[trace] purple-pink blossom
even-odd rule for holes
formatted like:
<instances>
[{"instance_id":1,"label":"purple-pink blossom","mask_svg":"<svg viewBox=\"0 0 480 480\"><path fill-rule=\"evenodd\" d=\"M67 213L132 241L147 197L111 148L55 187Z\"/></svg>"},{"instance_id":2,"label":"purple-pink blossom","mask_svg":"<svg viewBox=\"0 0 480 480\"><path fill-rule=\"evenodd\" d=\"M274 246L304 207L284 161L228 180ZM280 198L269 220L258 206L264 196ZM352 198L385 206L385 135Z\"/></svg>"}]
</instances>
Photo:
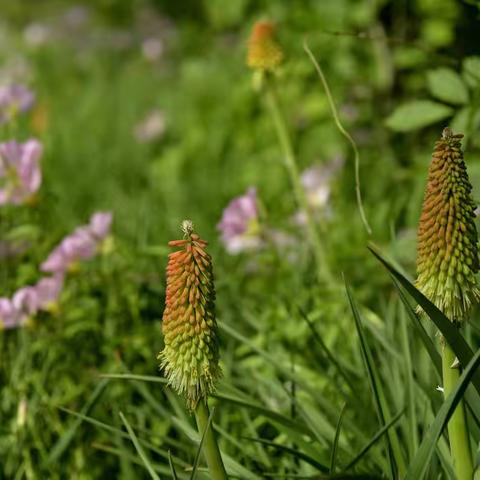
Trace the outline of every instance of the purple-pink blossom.
<instances>
[{"instance_id":1,"label":"purple-pink blossom","mask_svg":"<svg viewBox=\"0 0 480 480\"><path fill-rule=\"evenodd\" d=\"M28 111L33 106L35 99L34 93L24 86L19 84L13 84L11 85L7 85L0 87L0 124L5 123L16 116L19 113Z\"/></svg>"},{"instance_id":2,"label":"purple-pink blossom","mask_svg":"<svg viewBox=\"0 0 480 480\"><path fill-rule=\"evenodd\" d=\"M308 204L313 214L318 218L319 214L328 212L329 203L331 192L331 185L335 176L342 167L344 162L343 157L338 156L326 164L320 165L315 165L303 171L301 175L301 182L304 189ZM306 214L303 210L299 210L295 214L293 218L294 223L298 225L306 225Z\"/></svg>"},{"instance_id":3,"label":"purple-pink blossom","mask_svg":"<svg viewBox=\"0 0 480 480\"><path fill-rule=\"evenodd\" d=\"M43 277L34 285L22 287L15 292L11 299L4 297L0 299L0 328L9 329L19 327L25 324L28 319L35 315L41 310L46 310L53 304L57 303L63 287L63 275L59 274L48 277Z\"/></svg>"},{"instance_id":4,"label":"purple-pink blossom","mask_svg":"<svg viewBox=\"0 0 480 480\"><path fill-rule=\"evenodd\" d=\"M58 246L54 248L50 254L40 267L42 271L54 273L65 273L72 265L81 260L87 260L93 257L97 253L99 245L109 235L112 221L112 216L111 212L97 212L90 217L89 224L75 228L74 232L64 238Z\"/></svg>"},{"instance_id":5,"label":"purple-pink blossom","mask_svg":"<svg viewBox=\"0 0 480 480\"><path fill-rule=\"evenodd\" d=\"M261 247L263 243L260 233L260 227L258 217L258 205L257 196L255 188L249 188L244 195L234 198L225 209L223 213L222 218L217 227L221 234L221 238L228 252L234 254L247 250L257 249Z\"/></svg>"},{"instance_id":6,"label":"purple-pink blossom","mask_svg":"<svg viewBox=\"0 0 480 480\"><path fill-rule=\"evenodd\" d=\"M55 304L58 300L62 291L64 282L64 276L61 274L56 274L49 277L43 277L35 286L35 292L36 290L38 308L41 310L45 310L49 308L52 304Z\"/></svg>"},{"instance_id":7,"label":"purple-pink blossom","mask_svg":"<svg viewBox=\"0 0 480 480\"><path fill-rule=\"evenodd\" d=\"M113 217L112 213L107 211L97 212L92 215L90 219L89 225L89 229L93 236L98 240L103 240L110 232Z\"/></svg>"},{"instance_id":8,"label":"purple-pink blossom","mask_svg":"<svg viewBox=\"0 0 480 480\"><path fill-rule=\"evenodd\" d=\"M19 143L12 141L0 144L0 179L3 179L0 191L0 205L11 204L17 205L28 201L38 190L41 185L42 177L39 161L43 151L41 143L33 138L23 143Z\"/></svg>"},{"instance_id":9,"label":"purple-pink blossom","mask_svg":"<svg viewBox=\"0 0 480 480\"><path fill-rule=\"evenodd\" d=\"M2 297L0 300L0 329L8 329L15 328L21 325L25 319L20 317L12 302L9 298Z\"/></svg>"}]
</instances>

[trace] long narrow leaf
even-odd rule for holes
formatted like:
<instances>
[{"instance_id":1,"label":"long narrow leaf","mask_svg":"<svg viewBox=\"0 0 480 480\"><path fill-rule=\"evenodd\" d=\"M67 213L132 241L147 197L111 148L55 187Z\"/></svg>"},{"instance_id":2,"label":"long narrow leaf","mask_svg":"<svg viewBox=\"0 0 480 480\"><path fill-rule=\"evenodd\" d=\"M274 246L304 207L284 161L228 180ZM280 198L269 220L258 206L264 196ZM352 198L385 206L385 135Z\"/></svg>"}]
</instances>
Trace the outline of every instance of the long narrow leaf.
<instances>
[{"instance_id":1,"label":"long narrow leaf","mask_svg":"<svg viewBox=\"0 0 480 480\"><path fill-rule=\"evenodd\" d=\"M140 381L168 384L168 380L163 377L144 375L139 375L126 373L124 374L99 374L100 378L117 379L133 380Z\"/></svg>"},{"instance_id":2,"label":"long narrow leaf","mask_svg":"<svg viewBox=\"0 0 480 480\"><path fill-rule=\"evenodd\" d=\"M347 404L345 403L342 408L338 420L334 440L331 453L330 472L332 474L335 472L337 456L338 446L340 435L343 416L345 412Z\"/></svg>"},{"instance_id":3,"label":"long narrow leaf","mask_svg":"<svg viewBox=\"0 0 480 480\"><path fill-rule=\"evenodd\" d=\"M412 284L407 278L400 273L376 251L373 247L368 247L372 253L398 281L412 297L421 307L441 332L459 360L462 366L467 365L473 356L473 351L451 321ZM480 372L475 372L472 381L476 389L480 394Z\"/></svg>"},{"instance_id":4,"label":"long narrow leaf","mask_svg":"<svg viewBox=\"0 0 480 480\"><path fill-rule=\"evenodd\" d=\"M411 323L420 337L425 346L434 366L439 378L441 378L442 366L442 362L441 357L430 337L421 323L417 315L408 301L395 277L391 277L399 295L400 299L404 306Z\"/></svg>"},{"instance_id":5,"label":"long narrow leaf","mask_svg":"<svg viewBox=\"0 0 480 480\"><path fill-rule=\"evenodd\" d=\"M310 429L301 423L292 420L274 411L270 410L263 406L242 399L238 397L235 397L229 394L225 394L218 392L211 395L213 397L229 403L249 409L260 415L264 416L274 422L303 434L311 434Z\"/></svg>"},{"instance_id":6,"label":"long narrow leaf","mask_svg":"<svg viewBox=\"0 0 480 480\"><path fill-rule=\"evenodd\" d=\"M52 449L47 461L47 465L49 465L56 462L66 450L69 446L82 422L79 418L75 420L67 431L61 436ZM104 390L109 383L109 379L104 379L99 382L84 406L81 410L81 414L87 415L99 399Z\"/></svg>"},{"instance_id":7,"label":"long narrow leaf","mask_svg":"<svg viewBox=\"0 0 480 480\"><path fill-rule=\"evenodd\" d=\"M346 292L354 318L356 327L360 340L360 344L365 364L370 385L374 399L381 426L383 426L390 420L390 414L387 406L377 370L363 328L359 313L347 283L345 281ZM394 455L396 463L400 473L405 470L405 465L404 460L396 434L389 431L387 437L389 459L391 451ZM390 462L392 479L396 477L395 468L392 461Z\"/></svg>"},{"instance_id":8,"label":"long narrow leaf","mask_svg":"<svg viewBox=\"0 0 480 480\"><path fill-rule=\"evenodd\" d=\"M153 480L160 480L160 479L143 449L138 440L135 433L129 423L121 411L119 415L127 430L133 444L136 450Z\"/></svg>"},{"instance_id":9,"label":"long narrow leaf","mask_svg":"<svg viewBox=\"0 0 480 480\"><path fill-rule=\"evenodd\" d=\"M171 471L173 480L178 480L178 478L173 462L170 450L168 452L168 456L169 464Z\"/></svg>"},{"instance_id":10,"label":"long narrow leaf","mask_svg":"<svg viewBox=\"0 0 480 480\"><path fill-rule=\"evenodd\" d=\"M390 422L389 422L376 433L372 438L360 451L348 464L343 470L344 472L354 467L368 452L384 434L388 432L388 431L401 417L404 413L404 409L398 413L398 414L394 416Z\"/></svg>"},{"instance_id":11,"label":"long narrow leaf","mask_svg":"<svg viewBox=\"0 0 480 480\"><path fill-rule=\"evenodd\" d=\"M392 280L398 292L399 296L407 311L408 317L422 340L438 375L438 379L440 380L442 376L442 361L440 355L436 349L434 344L430 337L425 330L419 319L404 294L401 287L393 275L392 276ZM473 386L469 386L464 396L466 401L467 406L470 411L475 422L480 426L480 394Z\"/></svg>"},{"instance_id":12,"label":"long narrow leaf","mask_svg":"<svg viewBox=\"0 0 480 480\"><path fill-rule=\"evenodd\" d=\"M325 473L329 473L329 468L311 457L300 451L290 447L263 439L259 438L245 437L241 437L244 439L263 444L290 454L297 458L302 460L309 464L321 472Z\"/></svg>"},{"instance_id":13,"label":"long narrow leaf","mask_svg":"<svg viewBox=\"0 0 480 480\"><path fill-rule=\"evenodd\" d=\"M437 441L440 436L442 431L447 424L456 407L460 401L469 383L473 377L480 363L480 348L467 366L461 376L453 392L447 398L442 405L438 413L426 434L416 454L409 467L404 480L421 480L424 476L436 447Z\"/></svg>"}]
</instances>

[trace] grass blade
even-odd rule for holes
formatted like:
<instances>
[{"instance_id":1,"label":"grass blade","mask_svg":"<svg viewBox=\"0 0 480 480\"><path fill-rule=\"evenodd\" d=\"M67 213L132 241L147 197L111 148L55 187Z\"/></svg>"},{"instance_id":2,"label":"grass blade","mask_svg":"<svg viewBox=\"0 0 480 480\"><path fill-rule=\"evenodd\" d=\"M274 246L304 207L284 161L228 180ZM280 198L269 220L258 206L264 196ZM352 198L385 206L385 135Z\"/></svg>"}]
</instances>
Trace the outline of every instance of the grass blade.
<instances>
[{"instance_id":1,"label":"grass blade","mask_svg":"<svg viewBox=\"0 0 480 480\"><path fill-rule=\"evenodd\" d=\"M339 374L345 381L351 390L351 391L355 391L355 388L349 375L337 360L331 352L317 331L311 320L309 319L307 314L299 307L297 307L300 315L307 324L311 331L315 340L317 341L320 346L326 357L331 363L335 368Z\"/></svg>"},{"instance_id":2,"label":"grass blade","mask_svg":"<svg viewBox=\"0 0 480 480\"><path fill-rule=\"evenodd\" d=\"M473 377L480 363L480 348L467 366L461 376L455 389L447 398L442 405L438 413L426 434L416 454L409 467L404 480L421 480L424 476L430 463L430 459L435 450L437 441L455 409L462 397L469 383Z\"/></svg>"},{"instance_id":3,"label":"grass blade","mask_svg":"<svg viewBox=\"0 0 480 480\"><path fill-rule=\"evenodd\" d=\"M241 438L262 444L282 451L290 454L304 461L323 473L328 473L329 471L328 467L322 464L308 455L300 451L290 447L260 438L245 437L241 437Z\"/></svg>"},{"instance_id":4,"label":"grass blade","mask_svg":"<svg viewBox=\"0 0 480 480\"><path fill-rule=\"evenodd\" d=\"M372 438L360 451L348 464L343 471L345 472L355 466L368 452L383 435L400 419L404 412L404 409L397 414L384 426L375 434Z\"/></svg>"},{"instance_id":5,"label":"grass blade","mask_svg":"<svg viewBox=\"0 0 480 480\"><path fill-rule=\"evenodd\" d=\"M359 313L347 283L345 281L346 292L354 318L357 331L359 337L362 354L365 364L370 385L374 399L378 416L382 427L389 421L390 416L381 385L379 377L372 354L365 335ZM391 461L390 451L393 453L400 476L406 469L405 463L397 436L389 430L387 435L388 453L389 457ZM390 462L392 478L396 478L395 467L392 461Z\"/></svg>"},{"instance_id":6,"label":"grass blade","mask_svg":"<svg viewBox=\"0 0 480 480\"><path fill-rule=\"evenodd\" d=\"M99 374L100 378L117 379L133 380L140 381L168 384L168 380L163 377L144 375L139 375L126 373L124 374Z\"/></svg>"},{"instance_id":7,"label":"grass blade","mask_svg":"<svg viewBox=\"0 0 480 480\"><path fill-rule=\"evenodd\" d=\"M142 447L139 442L134 431L125 417L122 412L119 412L119 415L124 425L125 426L133 444L136 450L143 462L150 475L153 480L160 480L160 478L155 471Z\"/></svg>"},{"instance_id":8,"label":"grass blade","mask_svg":"<svg viewBox=\"0 0 480 480\"><path fill-rule=\"evenodd\" d=\"M451 321L412 284L407 278L400 273L388 262L382 257L380 253L370 246L369 249L373 254L385 267L421 307L441 332L459 360L462 366L467 365L473 356L473 351ZM474 372L472 379L472 383L480 394L480 372Z\"/></svg>"},{"instance_id":9,"label":"grass blade","mask_svg":"<svg viewBox=\"0 0 480 480\"><path fill-rule=\"evenodd\" d=\"M47 460L47 466L58 461L58 460L68 447L73 439L78 429L82 422L82 420L77 418L70 427L59 439L54 446ZM104 379L99 382L84 406L81 411L81 414L86 416L90 411L99 399L104 390L109 383L109 379Z\"/></svg>"},{"instance_id":10,"label":"grass blade","mask_svg":"<svg viewBox=\"0 0 480 480\"><path fill-rule=\"evenodd\" d=\"M406 309L408 316L412 324L419 335L426 348L432 362L438 375L439 382L441 381L442 375L442 362L441 357L436 348L433 342L421 323L419 318L406 298L401 287L393 275L392 274L392 279L397 290L400 298ZM480 425L480 395L473 385L468 387L464 397L468 408L471 413L473 418L478 425ZM473 436L478 440L478 435Z\"/></svg>"},{"instance_id":11,"label":"grass blade","mask_svg":"<svg viewBox=\"0 0 480 480\"><path fill-rule=\"evenodd\" d=\"M417 315L408 301L395 277L392 276L393 282L397 290L401 301L405 307L409 320L410 318L411 323L424 344L437 373L438 373L438 378L441 379L442 365L441 357L436 348L435 345L421 323Z\"/></svg>"},{"instance_id":12,"label":"grass blade","mask_svg":"<svg viewBox=\"0 0 480 480\"><path fill-rule=\"evenodd\" d=\"M341 427L344 413L346 409L347 404L345 403L342 408L338 420L334 440L331 453L330 469L330 473L334 475L336 464L338 446L338 443L340 436Z\"/></svg>"},{"instance_id":13,"label":"grass blade","mask_svg":"<svg viewBox=\"0 0 480 480\"><path fill-rule=\"evenodd\" d=\"M242 399L238 397L217 392L211 395L213 397L232 404L249 409L267 418L272 421L302 434L311 434L310 429L297 421L294 421L274 411L268 409L263 406Z\"/></svg>"},{"instance_id":14,"label":"grass blade","mask_svg":"<svg viewBox=\"0 0 480 480\"><path fill-rule=\"evenodd\" d=\"M173 462L170 450L168 452L168 458L169 464L171 471L173 480L178 480L178 478Z\"/></svg>"}]
</instances>

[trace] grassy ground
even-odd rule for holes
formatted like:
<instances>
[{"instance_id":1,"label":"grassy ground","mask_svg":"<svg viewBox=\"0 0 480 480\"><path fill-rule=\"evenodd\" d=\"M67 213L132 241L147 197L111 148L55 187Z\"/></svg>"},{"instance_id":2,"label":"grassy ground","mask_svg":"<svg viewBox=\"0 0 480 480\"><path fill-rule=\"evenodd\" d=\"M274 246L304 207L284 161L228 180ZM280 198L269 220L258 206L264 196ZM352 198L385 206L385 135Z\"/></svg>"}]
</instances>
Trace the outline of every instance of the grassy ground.
<instances>
[{"instance_id":1,"label":"grassy ground","mask_svg":"<svg viewBox=\"0 0 480 480\"><path fill-rule=\"evenodd\" d=\"M453 1L373 2L346 0L331 2L185 2L90 2L74 11L69 2L0 2L5 17L0 26L1 75L29 85L37 94L36 108L18 122L16 138L38 137L46 148L41 162L44 179L35 207L4 207L0 212L3 238L26 238L30 248L19 256L2 259L2 296L11 295L18 287L38 280L38 266L57 242L98 209L114 212L113 247L69 276L58 311L37 316L29 327L0 333L0 454L3 478L30 479L150 478L123 425L118 412L123 412L161 478L171 478L167 452L171 451L179 478L187 478L198 441L192 417L185 412L181 398L151 378L101 378L101 373L147 375L161 380L156 355L162 348L161 320L164 298L164 273L169 239L180 238L179 222L190 217L209 246L214 261L224 377L219 387L216 423L231 478L283 478L289 475L318 478L345 470L369 478L402 478L442 402L433 365L386 271L366 248L371 241L411 279L415 270L415 234L431 150L444 125L452 121L467 134L466 158L476 197L480 180L478 129L480 82L467 80L468 102L433 87L430 73L446 67L467 77L478 42L478 7ZM343 166L329 184L328 214L322 212L317 225L331 279L317 277L304 229L290 221L297 208L271 118L244 62L248 34L253 22L263 16L276 20L287 57L276 80L300 169L344 158ZM228 202L254 185L261 201L261 223L290 235L293 244L230 256L215 229ZM301 46L305 36L323 68L343 123L358 145L364 205L373 233L370 237L362 225L355 199L354 155L350 145L337 129L324 91L313 66ZM442 437L428 467L427 478L453 478L448 442ZM135 138L135 127L154 109L160 110L166 125L158 137L144 143ZM425 118L417 110L403 115L398 110L406 101L424 99L450 109L441 114L431 106ZM163 53L153 61L142 55L142 46L149 37L161 42ZM344 288L344 280L350 285L362 319L356 324ZM473 346L478 340L478 314L465 334ZM394 418L395 425L363 454L362 449ZM33 39L34 27L44 28L44 40ZM11 127L3 126L2 142L12 137ZM436 346L435 328L423 322ZM196 478L209 478L200 468Z\"/></svg>"}]
</instances>

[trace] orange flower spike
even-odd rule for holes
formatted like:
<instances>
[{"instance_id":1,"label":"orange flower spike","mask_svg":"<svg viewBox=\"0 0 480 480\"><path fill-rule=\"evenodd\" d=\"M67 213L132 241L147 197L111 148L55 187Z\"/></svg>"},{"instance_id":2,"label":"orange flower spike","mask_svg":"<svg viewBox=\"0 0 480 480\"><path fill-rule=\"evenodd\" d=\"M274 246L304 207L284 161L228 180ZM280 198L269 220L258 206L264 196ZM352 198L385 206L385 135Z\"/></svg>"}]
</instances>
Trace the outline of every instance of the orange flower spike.
<instances>
[{"instance_id":1,"label":"orange flower spike","mask_svg":"<svg viewBox=\"0 0 480 480\"><path fill-rule=\"evenodd\" d=\"M256 70L267 71L273 71L281 64L284 58L284 54L282 49L276 38L276 27L271 21L257 21L254 25L248 42L247 63L248 67Z\"/></svg>"},{"instance_id":2,"label":"orange flower spike","mask_svg":"<svg viewBox=\"0 0 480 480\"><path fill-rule=\"evenodd\" d=\"M418 229L417 258L417 288L449 318L455 322L462 322L468 314L472 304L477 303L480 298L480 293L475 276L479 269L478 246L478 238L475 222L475 206L471 194L472 187L469 180L461 146L462 134L453 134L451 129L445 127L441 139L436 143L430 166L422 211Z\"/></svg>"},{"instance_id":3,"label":"orange flower spike","mask_svg":"<svg viewBox=\"0 0 480 480\"><path fill-rule=\"evenodd\" d=\"M183 248L170 254L167 269L166 307L164 311L162 328L164 335L165 347L159 355L161 366L170 384L177 392L185 397L189 409L194 410L200 400L205 399L214 389L215 384L221 375L219 364L217 325L215 319L215 294L212 269L211 257L204 249L207 243L194 233L192 223L186 220L182 226L186 239L168 242L170 246Z\"/></svg>"}]
</instances>

